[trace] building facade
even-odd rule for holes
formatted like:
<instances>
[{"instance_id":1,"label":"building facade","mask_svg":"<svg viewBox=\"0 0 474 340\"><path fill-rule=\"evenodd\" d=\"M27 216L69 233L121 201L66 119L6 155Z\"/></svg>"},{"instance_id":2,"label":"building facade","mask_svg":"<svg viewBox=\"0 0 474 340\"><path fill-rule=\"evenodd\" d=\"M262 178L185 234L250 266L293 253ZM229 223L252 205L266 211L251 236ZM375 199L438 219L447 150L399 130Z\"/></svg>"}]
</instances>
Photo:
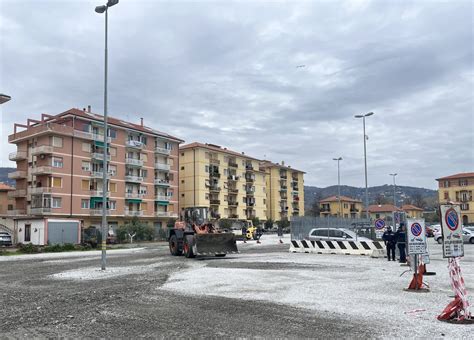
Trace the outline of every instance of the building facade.
<instances>
[{"instance_id":1,"label":"building facade","mask_svg":"<svg viewBox=\"0 0 474 340\"><path fill-rule=\"evenodd\" d=\"M423 216L423 209L420 208L413 205L405 204L407 205L403 205L401 209L406 212L407 219L408 218L412 218L416 219L424 217Z\"/></svg>"},{"instance_id":2,"label":"building facade","mask_svg":"<svg viewBox=\"0 0 474 340\"><path fill-rule=\"evenodd\" d=\"M258 218L262 220L266 220L266 196L265 173L259 170L259 160L241 153L229 150L218 145L197 143L192 143L180 147L179 161L180 165L179 171L180 181L180 209L197 206L202 207L208 207L212 218L224 218L247 219Z\"/></svg>"},{"instance_id":3,"label":"building facade","mask_svg":"<svg viewBox=\"0 0 474 340\"><path fill-rule=\"evenodd\" d=\"M464 225L470 224L474 224L474 202L473 198L474 186L474 171L469 173L461 173L436 179L439 187L438 189L439 203L444 204L451 202L459 204L461 211L461 218Z\"/></svg>"},{"instance_id":4,"label":"building facade","mask_svg":"<svg viewBox=\"0 0 474 340\"><path fill-rule=\"evenodd\" d=\"M103 189L107 190L108 222L110 227L114 228L135 216L148 223L152 223L157 228L161 226L170 218L178 217L179 208L178 199L178 155L180 139L144 126L143 119L139 125L113 118L108 118L107 156L109 161L108 176L108 187L104 188L103 181L104 133L103 116L91 113L90 106L88 110L71 109L55 116L42 114L41 120L28 119L27 124L15 124L14 133L9 136L9 142L17 145L17 151L10 154L9 159L16 162L18 170L9 174L9 178L16 180L16 189L12 195L15 199L15 209L10 211L11 215L18 219L35 217L50 218L68 217L80 220L83 227L100 226L103 202Z\"/></svg>"},{"instance_id":5,"label":"building facade","mask_svg":"<svg viewBox=\"0 0 474 340\"><path fill-rule=\"evenodd\" d=\"M15 188L8 185L4 183L0 182L0 215L7 215L8 211L15 210L15 198L16 192Z\"/></svg>"},{"instance_id":6,"label":"building facade","mask_svg":"<svg viewBox=\"0 0 474 340\"><path fill-rule=\"evenodd\" d=\"M262 161L260 164L260 169L265 172L266 176L267 199L266 202L267 218L275 221L279 221L283 219L291 220L292 217L299 216L304 216L304 172L299 170L294 169L284 164L273 163L269 161Z\"/></svg>"},{"instance_id":7,"label":"building facade","mask_svg":"<svg viewBox=\"0 0 474 340\"><path fill-rule=\"evenodd\" d=\"M362 201L358 200L345 196L340 195L340 204L337 196L332 196L324 199L319 202L320 208L320 217L332 217L355 218L361 218L362 207Z\"/></svg>"}]
</instances>

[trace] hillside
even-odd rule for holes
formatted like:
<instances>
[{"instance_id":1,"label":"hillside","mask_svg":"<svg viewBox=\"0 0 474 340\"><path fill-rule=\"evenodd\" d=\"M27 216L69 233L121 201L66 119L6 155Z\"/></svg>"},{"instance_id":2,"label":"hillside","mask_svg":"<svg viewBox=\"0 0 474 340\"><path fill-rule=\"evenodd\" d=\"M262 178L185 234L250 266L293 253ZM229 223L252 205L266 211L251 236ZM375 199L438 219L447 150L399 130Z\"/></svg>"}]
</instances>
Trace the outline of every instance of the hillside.
<instances>
[{"instance_id":1,"label":"hillside","mask_svg":"<svg viewBox=\"0 0 474 340\"><path fill-rule=\"evenodd\" d=\"M16 170L16 168L0 167L0 182L6 183L7 184L13 186L15 185L15 181L8 178L8 173L12 172Z\"/></svg>"}]
</instances>

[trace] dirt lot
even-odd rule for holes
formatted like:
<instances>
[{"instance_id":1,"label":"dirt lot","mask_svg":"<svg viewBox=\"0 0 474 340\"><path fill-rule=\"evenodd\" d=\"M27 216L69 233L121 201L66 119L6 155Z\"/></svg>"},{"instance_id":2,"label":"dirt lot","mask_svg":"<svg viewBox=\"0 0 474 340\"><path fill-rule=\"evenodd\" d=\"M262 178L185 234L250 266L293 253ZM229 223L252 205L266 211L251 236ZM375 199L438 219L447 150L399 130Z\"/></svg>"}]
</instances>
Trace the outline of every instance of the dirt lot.
<instances>
[{"instance_id":1,"label":"dirt lot","mask_svg":"<svg viewBox=\"0 0 474 340\"><path fill-rule=\"evenodd\" d=\"M100 255L91 252L0 257L0 291L1 297L0 320L0 334L5 337L90 337L95 338L176 337L207 338L266 337L306 338L339 337L375 338L407 335L460 337L467 336L474 326L453 326L438 322L434 318L450 300L450 290L446 267L438 252L430 268L440 274L428 279L432 284L432 292L423 295L403 292L404 286L408 285L409 275L398 277L406 269L393 262L388 265L385 260L362 257L288 253L288 239L283 245L270 238L262 238L262 244L249 243L240 246L241 254L220 259L214 258L191 260L180 257L171 257L165 244L155 244L137 249L113 250L108 253L108 271L100 272ZM473 265L472 258L466 258L463 267L469 291L474 288ZM418 322L423 328L416 329Z\"/></svg>"}]
</instances>

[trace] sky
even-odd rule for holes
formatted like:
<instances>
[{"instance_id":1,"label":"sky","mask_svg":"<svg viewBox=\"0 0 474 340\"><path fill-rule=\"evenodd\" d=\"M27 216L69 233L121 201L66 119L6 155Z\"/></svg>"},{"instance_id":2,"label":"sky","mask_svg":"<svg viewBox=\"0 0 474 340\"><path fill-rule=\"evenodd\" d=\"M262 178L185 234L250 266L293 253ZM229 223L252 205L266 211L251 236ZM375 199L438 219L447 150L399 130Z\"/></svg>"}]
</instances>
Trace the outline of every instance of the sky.
<instances>
[{"instance_id":1,"label":"sky","mask_svg":"<svg viewBox=\"0 0 474 340\"><path fill-rule=\"evenodd\" d=\"M366 119L368 186L392 184L390 173L397 173L396 184L430 188L437 188L436 178L462 172L474 172L474 17L473 3L469 1L168 1L120 0L119 4L109 9L109 115L138 123L142 116L146 125L171 134L189 142L213 143L259 158L281 162L306 172L304 184L323 187L337 184L337 162L332 159L342 157L340 164L341 184L361 187L365 186L364 173L363 121L353 115L375 112ZM73 107L83 108L90 104L94 113L103 114L104 50L104 16L94 12L94 6L104 4L106 0L0 0L0 92L11 96L13 100L1 106L1 136L0 162L2 166L15 166L7 157L16 148L6 142L15 122L22 123L28 118L39 118L42 113L57 114Z\"/></svg>"}]
</instances>

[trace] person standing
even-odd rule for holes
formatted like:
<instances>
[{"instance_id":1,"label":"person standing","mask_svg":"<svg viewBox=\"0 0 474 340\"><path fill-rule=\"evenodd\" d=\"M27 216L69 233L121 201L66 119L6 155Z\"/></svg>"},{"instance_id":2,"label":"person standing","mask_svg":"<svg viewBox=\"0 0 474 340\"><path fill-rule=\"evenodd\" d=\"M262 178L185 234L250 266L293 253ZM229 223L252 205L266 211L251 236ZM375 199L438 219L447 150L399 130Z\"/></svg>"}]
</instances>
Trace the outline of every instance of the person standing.
<instances>
[{"instance_id":1,"label":"person standing","mask_svg":"<svg viewBox=\"0 0 474 340\"><path fill-rule=\"evenodd\" d=\"M400 226L395 234L396 238L396 243L399 250L400 256L400 263L406 263L406 250L405 252L406 246L406 234L405 227L404 223L401 223Z\"/></svg>"},{"instance_id":2,"label":"person standing","mask_svg":"<svg viewBox=\"0 0 474 340\"><path fill-rule=\"evenodd\" d=\"M382 238L385 243L387 251L387 255L388 261L392 260L395 261L395 250L396 240L395 235L392 231L392 227L388 226L382 237Z\"/></svg>"}]
</instances>

